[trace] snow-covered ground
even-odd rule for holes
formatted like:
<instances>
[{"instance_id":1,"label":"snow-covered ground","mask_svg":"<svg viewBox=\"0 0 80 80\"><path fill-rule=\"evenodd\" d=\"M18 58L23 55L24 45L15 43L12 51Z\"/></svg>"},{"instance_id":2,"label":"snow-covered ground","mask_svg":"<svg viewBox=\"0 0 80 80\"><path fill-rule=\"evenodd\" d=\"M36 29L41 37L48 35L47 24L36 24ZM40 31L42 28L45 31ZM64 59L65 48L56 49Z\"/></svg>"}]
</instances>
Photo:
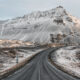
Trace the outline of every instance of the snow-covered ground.
<instances>
[{"instance_id":1,"label":"snow-covered ground","mask_svg":"<svg viewBox=\"0 0 80 80\"><path fill-rule=\"evenodd\" d=\"M80 78L80 48L78 48L74 46L73 47L69 47L61 48L54 53L52 55L52 59L54 62L56 64L64 70L69 73Z\"/></svg>"},{"instance_id":2,"label":"snow-covered ground","mask_svg":"<svg viewBox=\"0 0 80 80\"><path fill-rule=\"evenodd\" d=\"M17 64L17 56L18 56L18 62L20 62L28 58L31 56L43 50L43 49L34 49L32 50L30 49L30 50L25 50L25 49L15 50L15 53L14 50L13 51L11 51L12 53L11 54L9 50L4 51L0 52L0 72L2 72L14 66ZM6 52L5 54L4 52ZM12 54L12 55L11 55Z\"/></svg>"}]
</instances>

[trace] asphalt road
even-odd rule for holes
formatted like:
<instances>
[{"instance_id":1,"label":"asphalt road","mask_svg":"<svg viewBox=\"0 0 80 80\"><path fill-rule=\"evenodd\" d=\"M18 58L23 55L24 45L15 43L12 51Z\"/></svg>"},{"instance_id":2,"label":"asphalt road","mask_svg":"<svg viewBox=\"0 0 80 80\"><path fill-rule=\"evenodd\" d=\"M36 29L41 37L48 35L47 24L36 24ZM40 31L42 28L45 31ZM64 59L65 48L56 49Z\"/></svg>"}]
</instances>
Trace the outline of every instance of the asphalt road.
<instances>
[{"instance_id":1,"label":"asphalt road","mask_svg":"<svg viewBox=\"0 0 80 80\"><path fill-rule=\"evenodd\" d=\"M80 79L73 78L73 77L65 73L58 69L54 66L48 61L48 54L53 51L57 49L54 48L52 48L42 51L34 58L27 64L25 65L27 66L25 66L21 69L17 71L8 77L4 79L1 80L80 80Z\"/></svg>"}]
</instances>

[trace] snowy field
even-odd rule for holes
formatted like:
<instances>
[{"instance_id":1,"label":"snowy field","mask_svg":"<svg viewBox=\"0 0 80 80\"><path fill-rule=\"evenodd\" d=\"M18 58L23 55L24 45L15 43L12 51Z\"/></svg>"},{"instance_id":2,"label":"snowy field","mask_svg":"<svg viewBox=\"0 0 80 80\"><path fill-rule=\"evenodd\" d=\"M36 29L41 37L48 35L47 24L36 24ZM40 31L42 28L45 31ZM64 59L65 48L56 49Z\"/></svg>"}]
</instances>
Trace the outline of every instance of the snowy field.
<instances>
[{"instance_id":1,"label":"snowy field","mask_svg":"<svg viewBox=\"0 0 80 80\"><path fill-rule=\"evenodd\" d=\"M72 46L74 47L69 47L61 48L54 53L52 55L52 59L55 63L56 64L61 68L70 74L74 76L76 76L80 78L80 48L78 47Z\"/></svg>"},{"instance_id":2,"label":"snowy field","mask_svg":"<svg viewBox=\"0 0 80 80\"><path fill-rule=\"evenodd\" d=\"M9 51L11 50L0 51L0 72L2 72L16 65L17 64L17 60L19 62L18 63L24 60L37 53L40 51L42 51L42 49L36 49L30 50L32 49L29 50L21 49L19 50L13 50ZM18 59L17 58L18 56Z\"/></svg>"}]
</instances>

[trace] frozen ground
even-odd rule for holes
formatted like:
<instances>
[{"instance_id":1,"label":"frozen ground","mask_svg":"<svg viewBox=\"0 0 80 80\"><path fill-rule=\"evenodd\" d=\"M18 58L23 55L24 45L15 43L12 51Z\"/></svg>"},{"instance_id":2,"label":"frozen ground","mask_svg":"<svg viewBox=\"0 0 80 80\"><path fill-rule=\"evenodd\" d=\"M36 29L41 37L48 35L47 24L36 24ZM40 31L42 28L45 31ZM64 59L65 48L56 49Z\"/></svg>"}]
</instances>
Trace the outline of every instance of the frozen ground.
<instances>
[{"instance_id":1,"label":"frozen ground","mask_svg":"<svg viewBox=\"0 0 80 80\"><path fill-rule=\"evenodd\" d=\"M80 78L80 48L78 47L72 46L74 47L70 47L62 48L58 50L54 53L52 55L52 59L54 62L56 64L61 68L67 72L71 74Z\"/></svg>"},{"instance_id":2,"label":"frozen ground","mask_svg":"<svg viewBox=\"0 0 80 80\"><path fill-rule=\"evenodd\" d=\"M0 51L0 72L2 72L12 67L18 63L16 63L17 59L17 54L18 56L18 62L20 62L24 60L33 55L42 50L42 49L35 50L37 49L30 50L27 50L22 49L18 50L13 50L9 51L11 50Z\"/></svg>"}]
</instances>

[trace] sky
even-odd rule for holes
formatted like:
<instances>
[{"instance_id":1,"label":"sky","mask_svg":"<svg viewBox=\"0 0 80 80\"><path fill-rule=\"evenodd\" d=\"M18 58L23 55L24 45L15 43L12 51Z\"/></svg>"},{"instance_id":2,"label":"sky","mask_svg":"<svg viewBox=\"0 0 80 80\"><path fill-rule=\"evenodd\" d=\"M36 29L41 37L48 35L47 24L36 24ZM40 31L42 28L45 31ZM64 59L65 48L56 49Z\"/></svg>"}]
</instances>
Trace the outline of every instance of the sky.
<instances>
[{"instance_id":1,"label":"sky","mask_svg":"<svg viewBox=\"0 0 80 80\"><path fill-rule=\"evenodd\" d=\"M0 0L0 20L11 19L17 17L24 16L22 15L28 14L35 11L43 11L48 10L54 8L55 8L60 5L64 7L68 12L74 16L78 17L79 19L80 17L80 0Z\"/></svg>"}]
</instances>

